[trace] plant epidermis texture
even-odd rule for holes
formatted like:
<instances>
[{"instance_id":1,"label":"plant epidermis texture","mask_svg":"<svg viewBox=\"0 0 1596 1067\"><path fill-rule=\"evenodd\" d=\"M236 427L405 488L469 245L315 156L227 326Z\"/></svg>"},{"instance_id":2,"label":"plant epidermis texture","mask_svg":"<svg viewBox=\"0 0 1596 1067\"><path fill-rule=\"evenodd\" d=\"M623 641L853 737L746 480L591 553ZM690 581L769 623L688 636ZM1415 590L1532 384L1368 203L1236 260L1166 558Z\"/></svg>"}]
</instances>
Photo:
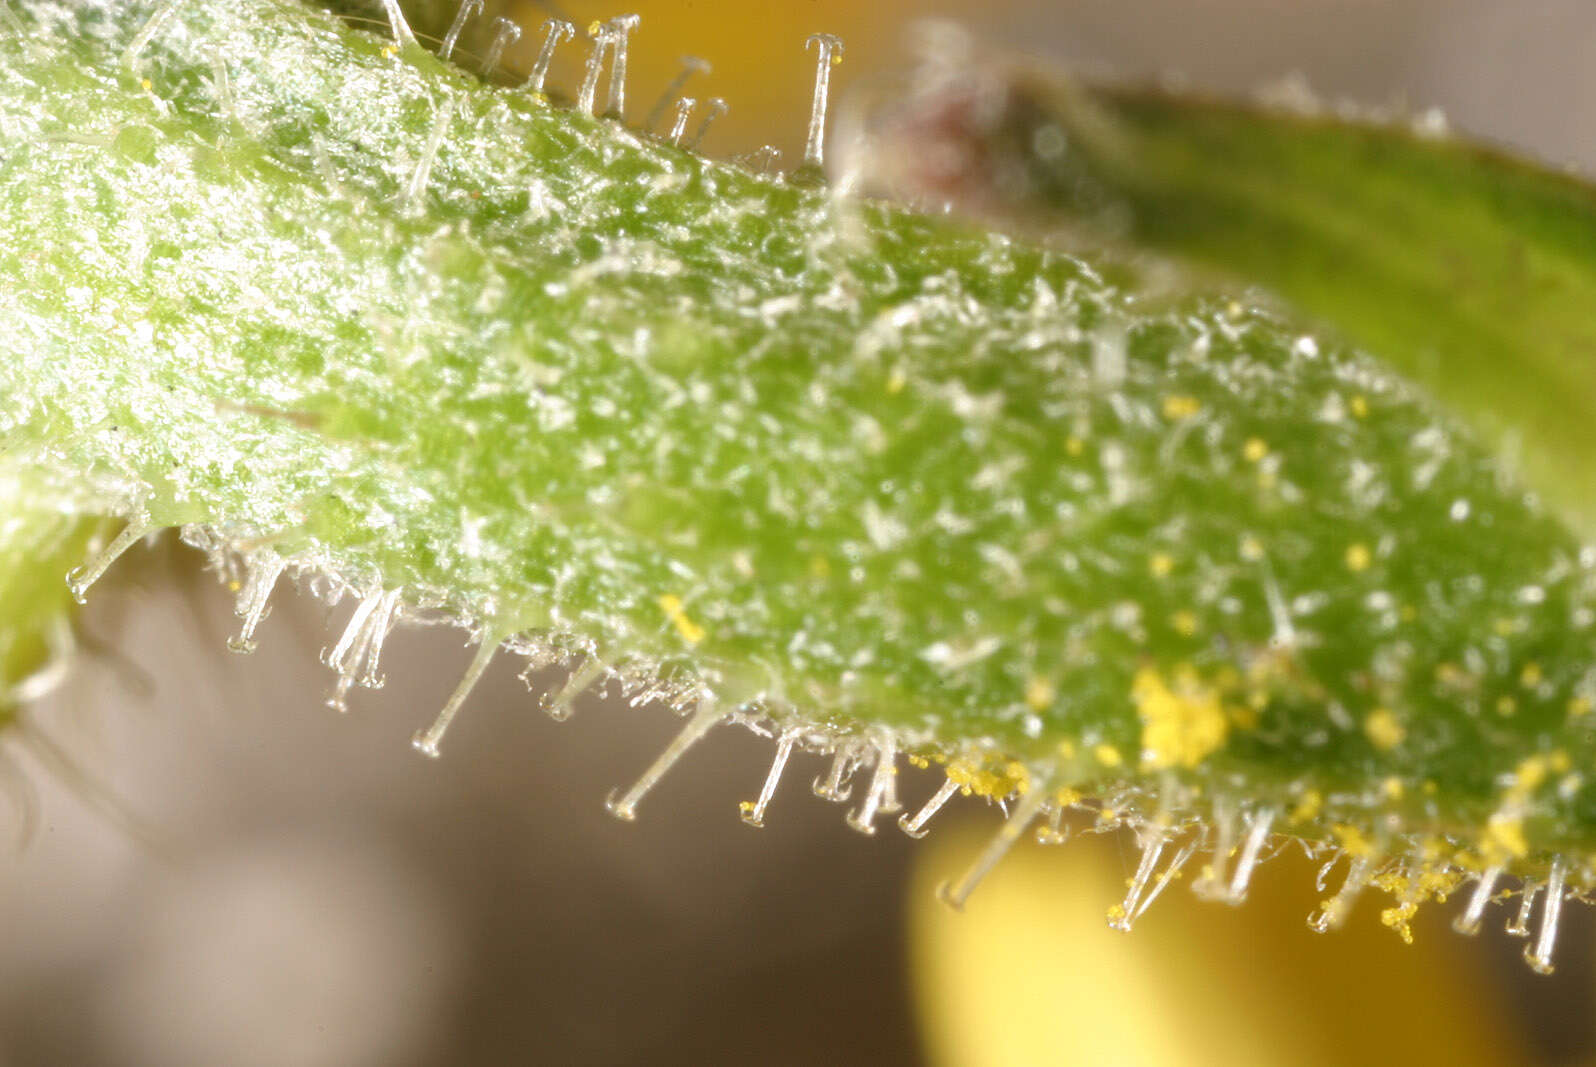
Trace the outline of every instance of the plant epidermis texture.
<instances>
[{"instance_id":1,"label":"plant epidermis texture","mask_svg":"<svg viewBox=\"0 0 1596 1067\"><path fill-rule=\"evenodd\" d=\"M1596 559L1444 414L1377 364L1238 294L1147 295L1130 272L713 163L387 45L289 3L180 4L129 67L121 53L148 16L121 5L27 3L0 31L0 330L5 458L93 486L97 510L162 526L203 527L248 564L261 553L450 614L494 641L562 642L821 737L890 737L900 749L947 759L977 793L1075 789L1106 798L1113 816L1176 823L1223 806L1278 814L1277 827L1364 857L1425 848L1421 863L1540 870L1554 853L1578 864L1596 826L1596 795L1577 770L1590 764Z\"/></svg>"}]
</instances>

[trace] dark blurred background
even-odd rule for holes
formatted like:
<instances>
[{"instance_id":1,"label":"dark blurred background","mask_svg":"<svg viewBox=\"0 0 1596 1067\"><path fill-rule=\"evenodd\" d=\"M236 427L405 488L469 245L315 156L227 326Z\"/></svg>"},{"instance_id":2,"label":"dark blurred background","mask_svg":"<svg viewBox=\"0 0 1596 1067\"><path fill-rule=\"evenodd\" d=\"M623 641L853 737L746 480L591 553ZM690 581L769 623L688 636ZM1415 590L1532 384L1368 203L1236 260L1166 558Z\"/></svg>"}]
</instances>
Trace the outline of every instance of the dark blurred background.
<instances>
[{"instance_id":1,"label":"dark blurred background","mask_svg":"<svg viewBox=\"0 0 1596 1067\"><path fill-rule=\"evenodd\" d=\"M819 761L796 756L762 832L740 823L736 803L757 794L772 746L742 730L716 730L646 802L633 826L609 818L601 800L641 771L678 725L662 710L585 701L561 728L542 715L508 661L495 663L432 764L406 743L445 699L468 658L455 632L402 629L389 641L386 690L358 694L345 717L320 705L332 677L316 660L349 611L281 593L253 657L227 653L232 604L192 553L171 542L129 554L97 592L84 624L92 649L73 680L34 711L39 740L5 746L16 766L0 775L18 796L0 824L28 842L7 848L0 881L0 1065L271 1065L809 1063L1026 1062L1354 1062L1382 1060L1407 1018L1417 1048L1449 1049L1450 1062L1566 1063L1592 1060L1592 923L1584 908L1570 908L1556 979L1533 978L1496 928L1473 943L1453 937L1434 915L1409 951L1365 914L1345 938L1304 939L1296 917L1171 903L1171 918L1102 945L1071 933L1048 960L1002 964L1011 936L1051 945L1040 924L1004 934L981 917L929 913L927 886L967 848L961 818L989 833L996 816L965 802L930 841L914 845L886 823L873 841L845 828L841 809L808 795ZM717 73L693 88L733 104L704 147L725 156L774 142L790 164L801 145L813 64L802 38L823 29L848 39L838 90L898 63L903 26L931 9L959 15L990 39L1120 75L1183 75L1197 85L1242 92L1296 73L1327 95L1445 109L1454 126L1558 162L1596 163L1596 7L1569 0L1506 5L1485 0L1076 0L1067 6L1017 0L938 4L661 2L630 4L644 18L633 44L633 113L641 115L684 51L708 57ZM1055 1040L1032 1055L1004 1052L952 1017L1001 1013L955 991L999 966L1021 989L1056 988L1043 968L1064 967L1080 996L1117 990L1092 1011L1127 1028L1177 1027L1178 1011L1145 1014L1167 963L1192 995L1226 989L1231 969L1275 976L1271 988L1206 1012L1234 1043L1107 1048ZM1089 898L1096 930L1131 857L1125 844L1100 840L1048 881L1056 910ZM1013 1028L1079 1019L1062 995L1027 1008ZM619 12L563 0L563 11L578 22ZM530 31L506 62L526 65L536 44ZM1309 1030L1343 1034L1298 1049L1288 1043ZM914 803L935 783L907 774L904 789ZM530 30L546 13L530 3L517 16ZM575 48L555 78L573 82Z\"/></svg>"}]
</instances>

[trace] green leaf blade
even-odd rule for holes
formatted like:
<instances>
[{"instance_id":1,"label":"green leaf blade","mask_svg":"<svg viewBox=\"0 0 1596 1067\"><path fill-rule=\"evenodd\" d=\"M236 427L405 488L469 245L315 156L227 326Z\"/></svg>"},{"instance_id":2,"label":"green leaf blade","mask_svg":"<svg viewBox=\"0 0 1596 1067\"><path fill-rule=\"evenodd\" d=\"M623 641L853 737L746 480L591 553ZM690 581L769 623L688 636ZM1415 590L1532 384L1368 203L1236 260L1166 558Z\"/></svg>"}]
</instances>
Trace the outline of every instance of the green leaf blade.
<instances>
[{"instance_id":1,"label":"green leaf blade","mask_svg":"<svg viewBox=\"0 0 1596 1067\"><path fill-rule=\"evenodd\" d=\"M6 341L0 420L7 454L95 488L94 510L190 531L248 563L264 551L367 597L388 590L525 651L593 652L639 687L698 693L861 759L907 751L948 760L974 791L999 798L1026 788L1101 796L1115 819L1158 828L1264 811L1309 842L1406 860L1418 842L1441 839L1437 870L1488 862L1531 873L1591 850L1596 801L1576 769L1591 761L1596 556L1446 409L1381 363L1217 287L1156 300L1117 267L742 173L406 57L288 3L187 4L130 74L115 59L135 27L44 27L49 8L25 8L36 32L0 43L0 121L17 131L0 166L0 321ZM1237 225L1239 247L1285 237L1301 204L1272 187L1213 194L1205 226ZM1433 282L1393 238L1367 252L1413 284L1381 297L1381 315ZM1305 252L1297 267L1258 271L1316 311L1307 279L1326 265ZM1471 334L1476 313L1439 311L1435 337ZM1358 319L1353 278L1326 307Z\"/></svg>"}]
</instances>

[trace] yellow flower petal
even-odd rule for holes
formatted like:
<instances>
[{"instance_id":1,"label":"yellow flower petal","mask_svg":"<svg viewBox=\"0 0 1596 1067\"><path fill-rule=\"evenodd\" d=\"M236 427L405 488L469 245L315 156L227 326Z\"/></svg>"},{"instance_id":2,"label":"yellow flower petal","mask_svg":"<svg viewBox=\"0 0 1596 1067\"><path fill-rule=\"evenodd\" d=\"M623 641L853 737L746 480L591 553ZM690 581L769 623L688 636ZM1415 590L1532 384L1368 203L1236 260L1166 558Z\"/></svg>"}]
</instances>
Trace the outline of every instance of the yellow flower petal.
<instances>
[{"instance_id":1,"label":"yellow flower petal","mask_svg":"<svg viewBox=\"0 0 1596 1067\"><path fill-rule=\"evenodd\" d=\"M1128 935L1107 929L1105 915L1124 893L1124 881L1137 862L1127 836L1079 837L1060 849L1022 844L983 883L960 914L935 901L933 886L962 871L996 825L990 818L972 826L947 826L929 839L909 899L914 981L928 1051L934 1062L962 1067L1032 1064L1186 1065L1224 1067L1377 1063L1446 1063L1454 1067L1522 1061L1530 1052L1511 1028L1481 967L1499 965L1449 929L1452 907L1426 906L1411 919L1416 944L1408 948L1378 921L1390 898L1374 890L1364 896L1344 930L1320 936L1309 931L1303 919L1315 907L1314 868L1293 850L1260 868L1247 902L1237 909L1199 901L1188 891L1189 877L1174 883Z\"/></svg>"}]
</instances>

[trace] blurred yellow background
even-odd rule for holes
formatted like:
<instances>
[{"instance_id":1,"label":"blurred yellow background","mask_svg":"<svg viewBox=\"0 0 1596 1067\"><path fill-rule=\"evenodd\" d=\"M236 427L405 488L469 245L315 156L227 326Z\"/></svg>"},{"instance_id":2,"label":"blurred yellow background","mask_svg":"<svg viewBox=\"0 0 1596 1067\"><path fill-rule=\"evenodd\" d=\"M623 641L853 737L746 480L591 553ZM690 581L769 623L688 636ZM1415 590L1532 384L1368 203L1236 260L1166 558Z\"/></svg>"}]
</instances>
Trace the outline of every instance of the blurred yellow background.
<instances>
[{"instance_id":1,"label":"blurred yellow background","mask_svg":"<svg viewBox=\"0 0 1596 1067\"><path fill-rule=\"evenodd\" d=\"M831 33L842 37L848 52L834 74L834 88L843 93L852 82L898 58L897 39L908 19L926 12L926 6L899 0L844 4L830 0L737 4L704 0L642 0L624 5L624 12L641 16L630 47L628 119L641 124L664 86L680 71L679 57L693 54L711 63L712 74L694 77L684 92L700 101L700 116L709 97L722 96L731 106L704 144L707 151L724 156L750 152L767 143L779 148L788 167L801 158L816 60L804 42L811 33ZM521 0L519 20L529 29L505 59L516 70L529 70L542 36L534 28L550 15L545 5ZM588 42L579 39L560 46L551 75L551 85L577 86ZM582 30L590 19L623 13L621 8L600 10L566 0L559 9ZM943 10L973 7L954 1ZM1015 0L992 0L1000 7Z\"/></svg>"},{"instance_id":2,"label":"blurred yellow background","mask_svg":"<svg viewBox=\"0 0 1596 1067\"><path fill-rule=\"evenodd\" d=\"M971 820L941 836L919 858L910 902L912 975L928 1050L944 1064L1113 1064L1129 1067L1187 1064L1220 1067L1327 1067L1356 1063L1499 1065L1526 1062L1531 1054L1508 1005L1479 970L1478 947L1452 933L1448 907L1421 910L1410 948L1377 920L1390 898L1370 892L1344 930L1322 935L1310 932L1305 920L1325 895L1313 889L1317 868L1294 846L1260 868L1246 903L1236 908L1200 901L1182 882L1171 886L1128 935L1108 928L1104 913L1120 896L1138 857L1122 835L1078 835L1062 848L1020 847L983 883L962 914L939 905L933 888L969 863L985 832Z\"/></svg>"}]
</instances>

